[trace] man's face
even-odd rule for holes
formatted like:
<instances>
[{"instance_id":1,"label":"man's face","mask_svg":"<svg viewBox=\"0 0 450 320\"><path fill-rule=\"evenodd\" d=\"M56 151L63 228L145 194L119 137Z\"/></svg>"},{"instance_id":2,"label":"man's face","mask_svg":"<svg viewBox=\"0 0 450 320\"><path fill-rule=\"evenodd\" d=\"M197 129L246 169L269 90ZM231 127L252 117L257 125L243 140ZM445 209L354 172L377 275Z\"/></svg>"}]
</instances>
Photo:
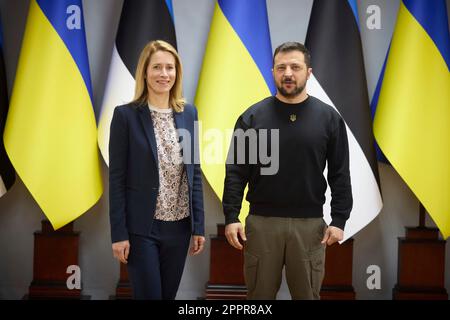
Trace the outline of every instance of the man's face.
<instances>
[{"instance_id":1,"label":"man's face","mask_svg":"<svg viewBox=\"0 0 450 320\"><path fill-rule=\"evenodd\" d=\"M293 50L295 51L280 52L276 55L274 61L273 74L278 93L284 97L290 99L297 97L305 88L307 80L309 79L312 69L307 67L304 61L304 55L301 51Z\"/></svg>"}]
</instances>

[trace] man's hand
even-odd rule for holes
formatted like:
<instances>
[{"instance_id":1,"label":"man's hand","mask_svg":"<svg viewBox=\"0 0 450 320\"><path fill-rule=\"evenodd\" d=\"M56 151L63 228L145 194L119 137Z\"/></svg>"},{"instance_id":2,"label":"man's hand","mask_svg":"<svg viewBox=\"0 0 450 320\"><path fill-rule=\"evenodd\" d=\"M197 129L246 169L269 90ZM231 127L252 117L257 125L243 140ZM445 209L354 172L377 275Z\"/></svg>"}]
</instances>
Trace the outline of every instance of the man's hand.
<instances>
[{"instance_id":1,"label":"man's hand","mask_svg":"<svg viewBox=\"0 0 450 320\"><path fill-rule=\"evenodd\" d=\"M127 264L127 261L129 253L130 248L130 244L128 240L123 240L125 241L116 242L112 244L112 248L114 257L118 259L121 263Z\"/></svg>"},{"instance_id":2,"label":"man's hand","mask_svg":"<svg viewBox=\"0 0 450 320\"><path fill-rule=\"evenodd\" d=\"M242 244L239 242L238 235L239 234L243 241L247 241L243 226L240 222L236 222L238 223L233 223L226 225L225 230L225 235L230 245L240 250L244 249L243 248Z\"/></svg>"},{"instance_id":3,"label":"man's hand","mask_svg":"<svg viewBox=\"0 0 450 320\"><path fill-rule=\"evenodd\" d=\"M331 226L329 226L326 230L322 241L321 242L322 244L326 244L329 246L338 241L339 241L343 240L344 232L343 230L337 227Z\"/></svg>"},{"instance_id":4,"label":"man's hand","mask_svg":"<svg viewBox=\"0 0 450 320\"><path fill-rule=\"evenodd\" d=\"M189 253L193 256L198 254L203 250L205 241L205 237L197 235L194 235L192 238L193 245L192 246Z\"/></svg>"}]
</instances>

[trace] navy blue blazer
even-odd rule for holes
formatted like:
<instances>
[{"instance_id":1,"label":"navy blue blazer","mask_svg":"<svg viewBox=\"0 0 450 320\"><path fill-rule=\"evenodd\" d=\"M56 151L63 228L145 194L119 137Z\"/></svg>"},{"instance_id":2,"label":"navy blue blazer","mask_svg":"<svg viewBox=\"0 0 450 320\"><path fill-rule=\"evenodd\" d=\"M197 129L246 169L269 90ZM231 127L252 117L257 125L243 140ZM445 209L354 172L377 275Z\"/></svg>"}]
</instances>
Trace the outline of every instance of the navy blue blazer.
<instances>
[{"instance_id":1,"label":"navy blue blazer","mask_svg":"<svg viewBox=\"0 0 450 320\"><path fill-rule=\"evenodd\" d=\"M158 159L157 148L150 111L147 105L139 105L135 103L115 107L110 129L109 154L109 191L111 235L112 243L129 239L129 233L146 236L150 235L159 187ZM180 133L180 141L183 152L183 160L188 179L190 216L193 235L204 235L204 216L202 182L198 153L198 142L194 133L195 122L198 118L196 107L186 104L183 112L174 112L175 127L190 133L191 140Z\"/></svg>"}]
</instances>

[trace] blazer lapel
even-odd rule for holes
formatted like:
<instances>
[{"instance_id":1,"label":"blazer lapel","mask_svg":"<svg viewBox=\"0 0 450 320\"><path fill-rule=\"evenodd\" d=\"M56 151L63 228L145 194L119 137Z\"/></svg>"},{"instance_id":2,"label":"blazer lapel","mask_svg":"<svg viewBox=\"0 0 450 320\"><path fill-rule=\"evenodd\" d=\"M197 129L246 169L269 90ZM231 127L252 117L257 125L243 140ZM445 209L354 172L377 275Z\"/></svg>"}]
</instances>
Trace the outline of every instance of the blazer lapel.
<instances>
[{"instance_id":1,"label":"blazer lapel","mask_svg":"<svg viewBox=\"0 0 450 320\"><path fill-rule=\"evenodd\" d=\"M191 164L190 153L185 151L186 150L190 150L191 146L189 144L191 139L187 139L182 137L178 137L179 140L181 145L183 161L187 175L190 187L191 185L192 187L192 177L191 166L186 164ZM174 112L174 118L176 129L182 129L189 130L186 125L185 120L185 113L184 111L182 112ZM189 133L192 134L192 132Z\"/></svg>"},{"instance_id":2,"label":"blazer lapel","mask_svg":"<svg viewBox=\"0 0 450 320\"><path fill-rule=\"evenodd\" d=\"M184 116L184 112L173 112L175 124L175 126L177 130L182 129L186 129L185 121ZM178 136L178 140L181 145L183 157L183 162L186 163L185 155L184 151L186 148L185 144L186 142L184 138L179 136ZM180 131L178 131L178 135L180 134Z\"/></svg>"},{"instance_id":3,"label":"blazer lapel","mask_svg":"<svg viewBox=\"0 0 450 320\"><path fill-rule=\"evenodd\" d=\"M155 162L158 167L158 162L157 145L154 132L153 124L149 108L146 106L138 106L139 116L146 135L148 141L150 145Z\"/></svg>"},{"instance_id":4,"label":"blazer lapel","mask_svg":"<svg viewBox=\"0 0 450 320\"><path fill-rule=\"evenodd\" d=\"M174 112L174 117L176 129L185 129L184 114L184 112Z\"/></svg>"}]
</instances>

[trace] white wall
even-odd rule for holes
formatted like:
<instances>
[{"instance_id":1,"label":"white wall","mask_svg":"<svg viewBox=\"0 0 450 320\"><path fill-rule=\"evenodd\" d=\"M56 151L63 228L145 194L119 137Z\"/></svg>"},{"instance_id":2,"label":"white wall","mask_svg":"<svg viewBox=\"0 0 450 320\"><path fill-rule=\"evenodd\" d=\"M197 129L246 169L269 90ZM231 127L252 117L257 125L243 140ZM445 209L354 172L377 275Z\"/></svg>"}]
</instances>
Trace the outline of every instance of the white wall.
<instances>
[{"instance_id":1,"label":"white wall","mask_svg":"<svg viewBox=\"0 0 450 320\"><path fill-rule=\"evenodd\" d=\"M398 237L404 236L404 227L418 225L418 201L399 176L391 167L380 163L379 168L385 207L378 217L355 237L354 247L353 282L358 299L390 299L397 279L397 261ZM40 223L44 215L18 177L12 189L0 199L0 299L19 299L25 294L32 279L33 251L33 232L40 229ZM74 223L75 230L81 231L80 264L82 272L83 294L91 295L93 299L106 299L113 294L118 278L118 264L112 259L108 215L108 169L103 165L104 194L98 203ZM182 57L185 70L184 88L187 101L193 102L214 5L213 0L173 0L179 51ZM101 104L113 44L123 0L83 0L95 107L97 111ZM358 0L369 93L372 95L393 29L399 1L367 0ZM304 41L313 0L298 1L292 0L267 0L271 33L272 48L287 40ZM3 24L5 57L9 89L11 91L28 9L28 0L0 0L0 11ZM205 252L200 257L188 258L178 297L184 299L194 299L204 294L204 287L209 275L209 238ZM216 233L216 224L223 221L220 202L204 180L207 235ZM366 9L371 3L381 7L382 30L369 30L365 27ZM367 267L373 264L380 266L382 274L381 289L371 291L366 288ZM450 249L447 245L446 289L450 293ZM284 281L278 298L289 299L289 294ZM433 222L427 219L427 225L434 226Z\"/></svg>"}]
</instances>

